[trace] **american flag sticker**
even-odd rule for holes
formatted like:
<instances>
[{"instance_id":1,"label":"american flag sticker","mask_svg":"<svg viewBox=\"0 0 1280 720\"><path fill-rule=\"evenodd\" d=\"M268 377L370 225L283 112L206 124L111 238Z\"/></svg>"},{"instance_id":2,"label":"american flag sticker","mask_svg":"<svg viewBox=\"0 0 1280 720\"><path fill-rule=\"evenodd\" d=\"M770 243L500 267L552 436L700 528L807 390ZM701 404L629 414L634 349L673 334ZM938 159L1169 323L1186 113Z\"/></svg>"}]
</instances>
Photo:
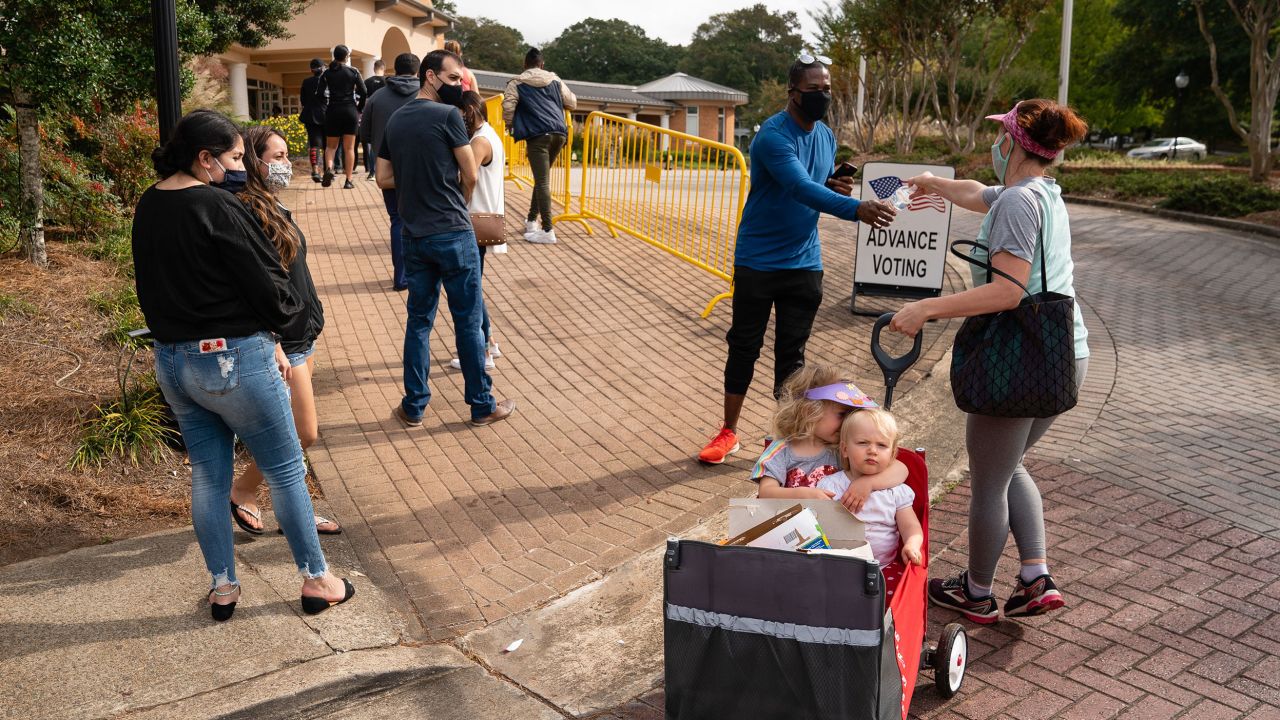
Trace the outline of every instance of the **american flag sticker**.
<instances>
[{"instance_id":1,"label":"american flag sticker","mask_svg":"<svg viewBox=\"0 0 1280 720\"><path fill-rule=\"evenodd\" d=\"M896 176L885 176L869 181L869 185L877 197L882 200L888 198L900 187L904 184L901 178ZM905 211L914 211L926 209L932 209L940 213L946 213L945 200L934 192L912 199Z\"/></svg>"},{"instance_id":2,"label":"american flag sticker","mask_svg":"<svg viewBox=\"0 0 1280 720\"><path fill-rule=\"evenodd\" d=\"M200 353L209 353L225 351L227 347L225 338L217 338L215 339L205 339L199 341Z\"/></svg>"}]
</instances>

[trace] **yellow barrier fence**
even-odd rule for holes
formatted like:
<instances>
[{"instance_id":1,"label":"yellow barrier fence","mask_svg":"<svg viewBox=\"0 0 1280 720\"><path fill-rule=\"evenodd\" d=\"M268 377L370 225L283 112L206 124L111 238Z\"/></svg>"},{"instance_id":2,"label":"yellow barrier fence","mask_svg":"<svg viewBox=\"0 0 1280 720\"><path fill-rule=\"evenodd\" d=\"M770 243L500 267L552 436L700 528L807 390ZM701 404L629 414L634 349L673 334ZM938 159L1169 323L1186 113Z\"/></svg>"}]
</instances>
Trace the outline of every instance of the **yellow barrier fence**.
<instances>
[{"instance_id":1,"label":"yellow barrier fence","mask_svg":"<svg viewBox=\"0 0 1280 720\"><path fill-rule=\"evenodd\" d=\"M587 218L605 224L614 238L620 231L659 248L730 283L727 291L712 298L701 314L706 319L719 301L732 296L733 266L737 230L748 189L749 177L746 162L736 147L596 111L589 115L585 124L578 212L557 216L555 220L578 220L592 233Z\"/></svg>"},{"instance_id":2,"label":"yellow barrier fence","mask_svg":"<svg viewBox=\"0 0 1280 720\"><path fill-rule=\"evenodd\" d=\"M532 188L534 182L532 171L525 151L526 145L523 141L517 143L507 131L502 110L502 94L486 100L487 121L503 139L507 167L504 179ZM551 169L551 193L553 202L558 202L567 212L570 202L570 169L572 165L572 147L574 136L574 127L571 116L566 110L565 119L568 132L565 146L558 156Z\"/></svg>"}]
</instances>

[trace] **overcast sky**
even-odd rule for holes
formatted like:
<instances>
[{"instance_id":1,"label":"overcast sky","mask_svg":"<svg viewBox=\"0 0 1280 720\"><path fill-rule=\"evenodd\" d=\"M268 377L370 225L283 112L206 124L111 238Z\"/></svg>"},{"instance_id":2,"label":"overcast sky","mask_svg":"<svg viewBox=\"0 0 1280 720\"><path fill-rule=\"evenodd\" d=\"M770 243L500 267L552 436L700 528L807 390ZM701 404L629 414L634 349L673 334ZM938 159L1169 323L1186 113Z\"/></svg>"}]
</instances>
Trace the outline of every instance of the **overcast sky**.
<instances>
[{"instance_id":1,"label":"overcast sky","mask_svg":"<svg viewBox=\"0 0 1280 720\"><path fill-rule=\"evenodd\" d=\"M759 0L648 0L641 2L582 0L575 2L535 2L511 0L457 0L458 15L473 17L487 17L518 29L528 42L541 45L553 40L568 26L591 17L606 19L618 18L642 27L650 37L658 37L671 44L687 44L698 26L712 15L751 6ZM763 0L766 7L775 12L794 11L800 19L802 35L807 45L812 43L815 27L808 13L823 6L821 0Z\"/></svg>"}]
</instances>

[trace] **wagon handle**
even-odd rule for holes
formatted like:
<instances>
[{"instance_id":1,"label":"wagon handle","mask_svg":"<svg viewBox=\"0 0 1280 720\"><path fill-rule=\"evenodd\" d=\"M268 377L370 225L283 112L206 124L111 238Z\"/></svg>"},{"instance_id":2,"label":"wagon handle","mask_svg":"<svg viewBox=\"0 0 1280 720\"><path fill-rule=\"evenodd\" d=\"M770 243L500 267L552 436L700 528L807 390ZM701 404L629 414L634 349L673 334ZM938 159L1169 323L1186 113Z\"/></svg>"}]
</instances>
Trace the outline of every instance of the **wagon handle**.
<instances>
[{"instance_id":1,"label":"wagon handle","mask_svg":"<svg viewBox=\"0 0 1280 720\"><path fill-rule=\"evenodd\" d=\"M919 357L922 347L923 329L915 335L913 348L905 354L899 357L890 356L880 345L880 331L891 322L895 314L890 312L880 315L873 325L871 341L871 349L872 355L881 369L885 380L885 396L883 405L886 410L891 408L894 387L902 374L914 364Z\"/></svg>"}]
</instances>

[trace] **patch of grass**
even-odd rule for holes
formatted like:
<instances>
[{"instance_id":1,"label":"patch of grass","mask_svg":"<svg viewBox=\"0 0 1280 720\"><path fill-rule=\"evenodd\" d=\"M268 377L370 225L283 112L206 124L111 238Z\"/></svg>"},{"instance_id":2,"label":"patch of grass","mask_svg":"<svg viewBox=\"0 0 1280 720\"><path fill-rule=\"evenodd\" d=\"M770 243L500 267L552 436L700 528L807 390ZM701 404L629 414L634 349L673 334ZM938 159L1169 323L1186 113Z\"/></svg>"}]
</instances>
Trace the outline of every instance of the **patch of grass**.
<instances>
[{"instance_id":1,"label":"patch of grass","mask_svg":"<svg viewBox=\"0 0 1280 720\"><path fill-rule=\"evenodd\" d=\"M37 309L35 305L17 296L3 293L0 293L0 319L16 316L29 318L34 317L37 313Z\"/></svg>"},{"instance_id":2,"label":"patch of grass","mask_svg":"<svg viewBox=\"0 0 1280 720\"><path fill-rule=\"evenodd\" d=\"M109 323L108 336L120 346L131 349L145 345L147 341L129 337L128 332L147 326L139 304L135 289L132 284L127 284L114 291L107 291L91 294L88 299L90 304L94 309L107 318Z\"/></svg>"},{"instance_id":3,"label":"patch of grass","mask_svg":"<svg viewBox=\"0 0 1280 720\"><path fill-rule=\"evenodd\" d=\"M124 276L132 278L134 273L131 243L131 236L129 226L122 223L99 234L93 242L83 246L82 252L91 259L108 262L116 268Z\"/></svg>"},{"instance_id":4,"label":"patch of grass","mask_svg":"<svg viewBox=\"0 0 1280 720\"><path fill-rule=\"evenodd\" d=\"M68 464L71 469L101 468L110 458L120 457L137 466L142 458L149 457L152 462L159 462L168 450L168 443L176 432L166 424L165 406L160 391L152 378L129 390L124 398L105 406L95 405L90 417L85 420L79 444Z\"/></svg>"}]
</instances>

